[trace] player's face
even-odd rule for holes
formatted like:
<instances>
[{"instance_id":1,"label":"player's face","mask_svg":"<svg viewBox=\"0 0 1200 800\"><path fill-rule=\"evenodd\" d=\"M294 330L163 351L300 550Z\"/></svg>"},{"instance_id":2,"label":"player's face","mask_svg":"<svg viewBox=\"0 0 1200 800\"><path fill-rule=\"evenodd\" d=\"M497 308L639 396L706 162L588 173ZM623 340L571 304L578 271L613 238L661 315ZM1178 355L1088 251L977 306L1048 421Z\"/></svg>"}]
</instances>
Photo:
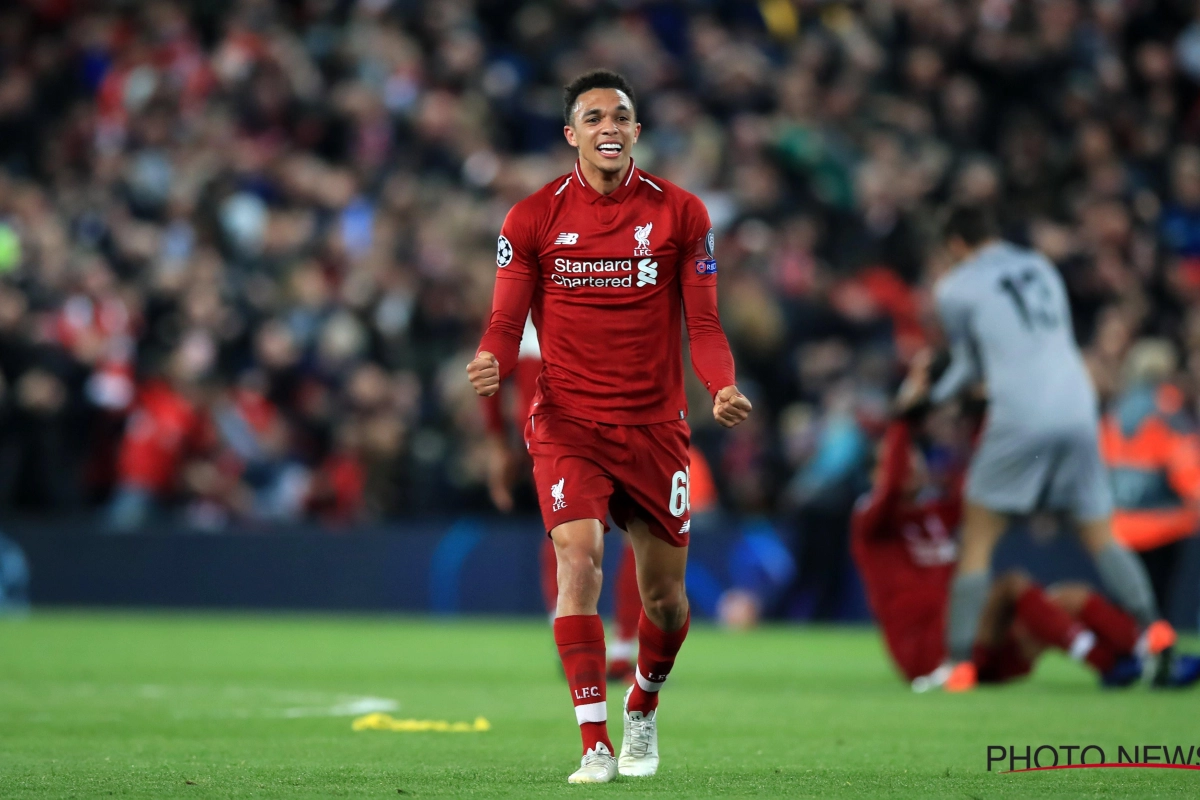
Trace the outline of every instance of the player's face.
<instances>
[{"instance_id":1,"label":"player's face","mask_svg":"<svg viewBox=\"0 0 1200 800\"><path fill-rule=\"evenodd\" d=\"M972 248L967 244L965 240L957 236L953 236L946 240L945 245L946 251L953 265L955 265L964 260L970 255Z\"/></svg>"},{"instance_id":2,"label":"player's face","mask_svg":"<svg viewBox=\"0 0 1200 800\"><path fill-rule=\"evenodd\" d=\"M588 91L578 97L572 113L572 124L564 127L564 134L570 145L578 149L580 159L601 172L620 173L628 167L632 148L640 133L640 124L636 122L632 101L625 93L615 89L602 88Z\"/></svg>"}]
</instances>

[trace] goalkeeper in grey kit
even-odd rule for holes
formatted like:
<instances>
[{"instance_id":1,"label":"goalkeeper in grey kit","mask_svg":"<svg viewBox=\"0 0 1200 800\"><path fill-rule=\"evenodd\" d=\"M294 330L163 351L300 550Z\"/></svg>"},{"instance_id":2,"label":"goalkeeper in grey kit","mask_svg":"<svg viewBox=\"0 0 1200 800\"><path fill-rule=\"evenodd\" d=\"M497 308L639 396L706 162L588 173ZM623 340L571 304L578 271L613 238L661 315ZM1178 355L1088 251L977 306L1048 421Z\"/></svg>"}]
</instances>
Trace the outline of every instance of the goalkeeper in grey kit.
<instances>
[{"instance_id":1,"label":"goalkeeper in grey kit","mask_svg":"<svg viewBox=\"0 0 1200 800\"><path fill-rule=\"evenodd\" d=\"M1001 240L986 209L965 206L952 211L945 223L943 240L956 265L936 287L937 308L951 349L950 363L933 388L931 401L941 403L980 382L986 384L989 416L967 476L960 559L951 590L947 627L947 651L950 661L941 672L945 690L968 691L977 683L970 654L991 580L991 555L1012 517L1040 511L1063 511L1072 518L1082 543L1092 557L1105 590L1144 627L1149 657L1171 648L1176 635L1160 615L1142 562L1112 538L1112 499L1098 441L1099 413L1097 397L1075 340L1066 289L1055 267L1042 255Z\"/></svg>"}]
</instances>

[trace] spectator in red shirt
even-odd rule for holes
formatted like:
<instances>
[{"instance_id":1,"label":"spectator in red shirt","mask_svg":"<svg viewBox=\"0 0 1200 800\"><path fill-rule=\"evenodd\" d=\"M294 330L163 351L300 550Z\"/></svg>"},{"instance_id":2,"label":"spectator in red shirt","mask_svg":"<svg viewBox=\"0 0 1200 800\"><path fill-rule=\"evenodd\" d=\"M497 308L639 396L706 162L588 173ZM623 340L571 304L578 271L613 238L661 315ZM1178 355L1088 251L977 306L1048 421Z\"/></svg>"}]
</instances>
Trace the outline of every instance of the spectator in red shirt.
<instances>
[{"instance_id":1,"label":"spectator in red shirt","mask_svg":"<svg viewBox=\"0 0 1200 800\"><path fill-rule=\"evenodd\" d=\"M204 379L213 365L213 352L202 339L189 338L171 352L160 375L148 379L140 387L121 442L118 458L118 485L109 509L109 523L116 530L133 530L145 524L157 503L168 499L176 492L185 463L191 455L201 451L211 442L212 432L206 412Z\"/></svg>"}]
</instances>

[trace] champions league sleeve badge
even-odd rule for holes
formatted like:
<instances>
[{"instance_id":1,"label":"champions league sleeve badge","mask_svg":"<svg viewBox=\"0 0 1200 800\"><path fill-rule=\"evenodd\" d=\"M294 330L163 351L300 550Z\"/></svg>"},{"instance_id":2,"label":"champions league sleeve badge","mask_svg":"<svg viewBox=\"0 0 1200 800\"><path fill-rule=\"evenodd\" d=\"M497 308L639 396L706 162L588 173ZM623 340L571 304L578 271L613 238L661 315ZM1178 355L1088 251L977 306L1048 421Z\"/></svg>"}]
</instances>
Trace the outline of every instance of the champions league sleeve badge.
<instances>
[{"instance_id":1,"label":"champions league sleeve badge","mask_svg":"<svg viewBox=\"0 0 1200 800\"><path fill-rule=\"evenodd\" d=\"M497 242L497 266L502 269L511 263L513 256L513 249L508 239L504 235L499 235Z\"/></svg>"}]
</instances>

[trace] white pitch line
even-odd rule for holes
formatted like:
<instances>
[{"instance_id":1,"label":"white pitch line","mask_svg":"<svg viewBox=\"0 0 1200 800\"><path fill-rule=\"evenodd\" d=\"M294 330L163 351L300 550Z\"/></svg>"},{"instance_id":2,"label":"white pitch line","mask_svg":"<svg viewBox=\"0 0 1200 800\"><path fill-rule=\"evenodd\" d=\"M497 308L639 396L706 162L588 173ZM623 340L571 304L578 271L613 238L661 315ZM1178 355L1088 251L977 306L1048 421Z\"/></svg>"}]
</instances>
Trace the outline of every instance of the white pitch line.
<instances>
[{"instance_id":1,"label":"white pitch line","mask_svg":"<svg viewBox=\"0 0 1200 800\"><path fill-rule=\"evenodd\" d=\"M389 712L398 710L400 705L397 701L387 698L365 696L355 698L324 708L301 707L285 709L281 715L287 718L355 716L378 712Z\"/></svg>"}]
</instances>

